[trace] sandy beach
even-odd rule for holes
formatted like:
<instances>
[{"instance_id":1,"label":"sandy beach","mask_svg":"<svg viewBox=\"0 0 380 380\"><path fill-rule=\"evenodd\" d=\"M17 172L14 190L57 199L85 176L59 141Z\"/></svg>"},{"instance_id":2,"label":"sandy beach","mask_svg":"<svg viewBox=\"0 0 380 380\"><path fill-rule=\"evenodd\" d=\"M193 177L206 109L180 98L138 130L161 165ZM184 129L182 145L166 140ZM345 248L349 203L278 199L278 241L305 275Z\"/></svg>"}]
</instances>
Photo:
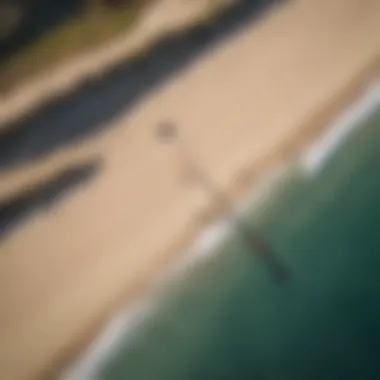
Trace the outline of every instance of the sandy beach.
<instances>
[{"instance_id":1,"label":"sandy beach","mask_svg":"<svg viewBox=\"0 0 380 380\"><path fill-rule=\"evenodd\" d=\"M61 149L55 153L34 163L0 173L2 199L33 181L43 180L62 168L95 160L97 169L90 179L64 197L51 208L37 214L5 238L0 245L0 333L3 339L0 345L0 374L3 379L37 379L52 375L58 363L62 364L73 358L79 343L86 341L104 322L121 301L143 292L153 274L176 257L180 248L189 243L202 228L204 215L212 208L212 201L201 189L184 187L179 180L181 173L173 151L158 144L154 137L155 126L163 120L173 120L188 139L198 159L217 183L237 199L243 197L254 181L258 181L267 171L300 153L304 145L314 139L333 115L358 94L377 72L380 49L380 3L375 0L299 0L279 5L271 10L261 19L221 42L198 58L193 64L158 86L132 109L111 122L100 134Z\"/></svg>"}]
</instances>

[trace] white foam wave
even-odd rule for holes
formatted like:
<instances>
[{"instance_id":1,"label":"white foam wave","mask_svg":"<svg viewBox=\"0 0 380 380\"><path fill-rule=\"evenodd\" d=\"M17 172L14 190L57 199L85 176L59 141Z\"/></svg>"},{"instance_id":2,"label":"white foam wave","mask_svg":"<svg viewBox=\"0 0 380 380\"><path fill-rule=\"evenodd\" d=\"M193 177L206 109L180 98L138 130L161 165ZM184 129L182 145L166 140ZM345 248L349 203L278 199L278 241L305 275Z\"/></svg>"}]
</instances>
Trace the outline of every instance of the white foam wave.
<instances>
[{"instance_id":1,"label":"white foam wave","mask_svg":"<svg viewBox=\"0 0 380 380\"><path fill-rule=\"evenodd\" d=\"M103 364L122 343L125 336L133 337L133 333L138 331L139 326L149 314L153 308L153 304L146 298L138 300L140 301L127 307L111 320L103 331L95 340L91 345L90 349L84 352L73 365L69 366L61 375L59 378L63 380L96 380L98 370Z\"/></svg>"},{"instance_id":2,"label":"white foam wave","mask_svg":"<svg viewBox=\"0 0 380 380\"><path fill-rule=\"evenodd\" d=\"M380 104L380 81L371 84L371 85L361 98L356 102L345 112L337 119L332 123L331 127L327 129L327 133L325 134L313 144L304 157L302 161L302 165L308 174L315 175L319 173L333 153L339 148L353 130L360 127L363 124L359 122L369 116Z\"/></svg>"}]
</instances>

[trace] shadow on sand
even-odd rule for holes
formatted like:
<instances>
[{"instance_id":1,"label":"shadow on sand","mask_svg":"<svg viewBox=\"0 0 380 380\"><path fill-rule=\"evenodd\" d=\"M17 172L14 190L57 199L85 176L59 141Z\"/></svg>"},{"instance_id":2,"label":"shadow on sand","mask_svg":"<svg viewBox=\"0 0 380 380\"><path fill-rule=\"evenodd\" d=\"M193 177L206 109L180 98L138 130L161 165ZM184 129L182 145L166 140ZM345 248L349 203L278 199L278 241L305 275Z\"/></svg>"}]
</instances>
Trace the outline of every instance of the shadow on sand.
<instances>
[{"instance_id":1,"label":"shadow on sand","mask_svg":"<svg viewBox=\"0 0 380 380\"><path fill-rule=\"evenodd\" d=\"M69 144L84 138L105 128L106 124L128 110L143 96L170 76L191 63L199 55L233 33L237 32L257 17L267 8L278 1L274 0L240 0L231 8L225 11L217 19L205 25L194 27L190 30L164 39L153 47L146 55L125 62L114 69L100 80L91 80L84 84L73 93L52 101L38 110L23 119L5 127L0 135L0 171L29 160L37 159L64 145Z\"/></svg>"},{"instance_id":2,"label":"shadow on sand","mask_svg":"<svg viewBox=\"0 0 380 380\"><path fill-rule=\"evenodd\" d=\"M74 189L90 180L99 170L101 166L100 160L94 158L94 160L70 167L63 170L46 181L38 184L32 188L21 193L9 199L0 201L0 242L15 227L26 218L37 212L48 209Z\"/></svg>"}]
</instances>

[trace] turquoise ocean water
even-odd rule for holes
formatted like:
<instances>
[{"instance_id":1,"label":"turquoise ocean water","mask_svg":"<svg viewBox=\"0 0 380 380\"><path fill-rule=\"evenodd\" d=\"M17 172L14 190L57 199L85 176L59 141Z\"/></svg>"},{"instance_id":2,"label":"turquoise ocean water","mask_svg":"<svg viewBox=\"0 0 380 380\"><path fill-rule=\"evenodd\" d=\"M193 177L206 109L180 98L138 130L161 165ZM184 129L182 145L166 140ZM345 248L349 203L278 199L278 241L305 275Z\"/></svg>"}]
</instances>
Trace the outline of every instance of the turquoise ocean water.
<instances>
[{"instance_id":1,"label":"turquoise ocean water","mask_svg":"<svg viewBox=\"0 0 380 380\"><path fill-rule=\"evenodd\" d=\"M309 176L299 167L294 167L282 188L260 214L256 209L249 217L251 223L265 228L276 250L291 271L292 279L285 287L273 282L265 267L249 250L237 234L231 237L221 250L219 255L200 265L168 290L154 316L146 321L133 340L125 343L100 371L98 378L103 380L203 380L236 379L278 380L319 379L380 379L380 110L367 119L363 128L356 130L317 176Z\"/></svg>"}]
</instances>

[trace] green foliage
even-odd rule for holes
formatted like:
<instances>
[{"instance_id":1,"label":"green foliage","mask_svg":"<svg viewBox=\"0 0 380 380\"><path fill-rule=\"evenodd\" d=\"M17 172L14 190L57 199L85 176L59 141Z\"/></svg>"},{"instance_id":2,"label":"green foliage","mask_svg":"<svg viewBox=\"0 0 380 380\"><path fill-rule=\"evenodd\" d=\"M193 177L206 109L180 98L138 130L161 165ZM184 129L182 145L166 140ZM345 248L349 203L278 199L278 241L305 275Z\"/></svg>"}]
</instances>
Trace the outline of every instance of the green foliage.
<instances>
[{"instance_id":1,"label":"green foliage","mask_svg":"<svg viewBox=\"0 0 380 380\"><path fill-rule=\"evenodd\" d=\"M39 73L75 56L95 47L106 43L114 37L130 28L139 18L142 2L135 1L86 0L83 10L60 23L47 32L42 34L32 42L23 46L0 63L0 92L10 88L21 80Z\"/></svg>"}]
</instances>

